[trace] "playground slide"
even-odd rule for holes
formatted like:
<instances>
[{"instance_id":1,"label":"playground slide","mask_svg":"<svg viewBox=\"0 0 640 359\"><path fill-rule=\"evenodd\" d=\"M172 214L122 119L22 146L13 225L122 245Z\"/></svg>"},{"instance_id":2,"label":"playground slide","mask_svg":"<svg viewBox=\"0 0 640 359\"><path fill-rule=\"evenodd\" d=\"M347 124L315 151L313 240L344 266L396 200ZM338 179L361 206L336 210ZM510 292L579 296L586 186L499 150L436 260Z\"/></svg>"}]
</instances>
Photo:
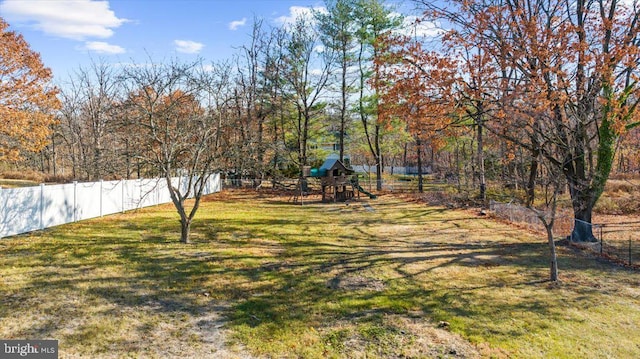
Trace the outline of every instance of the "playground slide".
<instances>
[{"instance_id":1,"label":"playground slide","mask_svg":"<svg viewBox=\"0 0 640 359\"><path fill-rule=\"evenodd\" d=\"M365 190L362 186L358 185L357 186L358 191L367 195L371 198L369 199L376 199L377 197L376 195L369 192Z\"/></svg>"}]
</instances>

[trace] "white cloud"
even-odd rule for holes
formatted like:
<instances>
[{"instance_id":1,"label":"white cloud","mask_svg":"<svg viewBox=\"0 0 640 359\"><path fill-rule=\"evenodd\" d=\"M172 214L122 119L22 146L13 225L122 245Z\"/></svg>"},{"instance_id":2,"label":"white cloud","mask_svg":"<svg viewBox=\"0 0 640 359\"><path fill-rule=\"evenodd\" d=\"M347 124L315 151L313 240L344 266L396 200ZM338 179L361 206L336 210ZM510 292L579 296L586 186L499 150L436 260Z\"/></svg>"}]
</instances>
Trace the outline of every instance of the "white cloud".
<instances>
[{"instance_id":1,"label":"white cloud","mask_svg":"<svg viewBox=\"0 0 640 359\"><path fill-rule=\"evenodd\" d=\"M436 23L419 19L417 16L406 16L403 20L402 29L399 31L403 34L408 36L425 37L435 37L439 35L443 34L444 30Z\"/></svg>"},{"instance_id":2,"label":"white cloud","mask_svg":"<svg viewBox=\"0 0 640 359\"><path fill-rule=\"evenodd\" d=\"M212 72L216 69L214 65L212 64L205 64L204 66L203 64L202 70L206 72Z\"/></svg>"},{"instance_id":3,"label":"white cloud","mask_svg":"<svg viewBox=\"0 0 640 359\"><path fill-rule=\"evenodd\" d=\"M326 13L326 7L312 7L294 6L289 7L289 14L284 16L277 17L274 21L278 24L287 26L295 23L297 19L302 18L310 20L314 19L313 18L313 10L318 11Z\"/></svg>"},{"instance_id":4,"label":"white cloud","mask_svg":"<svg viewBox=\"0 0 640 359\"><path fill-rule=\"evenodd\" d=\"M121 54L126 52L125 49L117 45L113 45L105 42L97 41L90 42L85 42L85 49L93 52L105 54Z\"/></svg>"},{"instance_id":5,"label":"white cloud","mask_svg":"<svg viewBox=\"0 0 640 359\"><path fill-rule=\"evenodd\" d=\"M229 23L229 29L232 30L237 30L239 27L244 26L246 25L247 19L245 18L240 19L242 20L236 20Z\"/></svg>"},{"instance_id":6,"label":"white cloud","mask_svg":"<svg viewBox=\"0 0 640 359\"><path fill-rule=\"evenodd\" d=\"M19 0L5 0L0 6L0 11L6 19L12 21L30 23L36 28L49 35L78 40L83 40L87 38L107 38L113 36L113 30L129 20L122 18L118 18L112 10L110 10L108 1L76 0L31 0L27 1Z\"/></svg>"},{"instance_id":7,"label":"white cloud","mask_svg":"<svg viewBox=\"0 0 640 359\"><path fill-rule=\"evenodd\" d=\"M183 53L192 54L196 54L200 52L204 46L204 44L188 40L175 40L174 43L176 46L176 51Z\"/></svg>"}]
</instances>

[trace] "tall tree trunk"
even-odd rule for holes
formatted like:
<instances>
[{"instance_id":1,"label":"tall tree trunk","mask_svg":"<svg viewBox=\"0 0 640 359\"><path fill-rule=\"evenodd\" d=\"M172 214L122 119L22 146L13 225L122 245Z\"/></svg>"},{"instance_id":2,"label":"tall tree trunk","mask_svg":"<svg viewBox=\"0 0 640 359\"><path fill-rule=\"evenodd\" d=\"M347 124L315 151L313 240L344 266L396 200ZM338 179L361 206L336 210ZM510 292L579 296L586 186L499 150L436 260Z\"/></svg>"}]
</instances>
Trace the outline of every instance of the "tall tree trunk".
<instances>
[{"instance_id":1,"label":"tall tree trunk","mask_svg":"<svg viewBox=\"0 0 640 359\"><path fill-rule=\"evenodd\" d=\"M526 187L526 206L533 206L535 198L535 181L537 176L539 157L540 150L536 149L532 151L532 157L530 166L529 175Z\"/></svg>"},{"instance_id":2,"label":"tall tree trunk","mask_svg":"<svg viewBox=\"0 0 640 359\"><path fill-rule=\"evenodd\" d=\"M455 173L457 189L458 193L460 193L462 189L461 188L461 172L460 153L461 149L459 148L460 146L458 141L456 138L455 144L456 142L455 151ZM463 148L464 151L464 146ZM463 144L464 145L464 141Z\"/></svg>"},{"instance_id":3,"label":"tall tree trunk","mask_svg":"<svg viewBox=\"0 0 640 359\"><path fill-rule=\"evenodd\" d=\"M273 124L273 148L274 152L273 157L273 162L271 178L272 180L272 187L276 188L274 187L277 179L278 170L279 154L279 142L278 121L274 119Z\"/></svg>"},{"instance_id":4,"label":"tall tree trunk","mask_svg":"<svg viewBox=\"0 0 640 359\"><path fill-rule=\"evenodd\" d=\"M486 199L486 188L485 175L484 152L483 121L481 117L480 117L476 119L477 125L477 148L478 176L480 193L479 195L479 199L484 202Z\"/></svg>"},{"instance_id":5,"label":"tall tree trunk","mask_svg":"<svg viewBox=\"0 0 640 359\"><path fill-rule=\"evenodd\" d=\"M574 227L571 236L571 240L579 242L598 242L593 233L592 216L593 206L588 203L590 201L587 201L578 207L574 206Z\"/></svg>"},{"instance_id":6,"label":"tall tree trunk","mask_svg":"<svg viewBox=\"0 0 640 359\"><path fill-rule=\"evenodd\" d=\"M571 240L579 242L595 242L596 240L593 234L591 220L592 222L592 213L595 202L594 198L595 194L587 184L585 176L584 169L573 164L569 164L564 167L565 176L569 185L569 190L571 198L574 215L574 227L571 236ZM577 173L576 168L583 169Z\"/></svg>"},{"instance_id":7,"label":"tall tree trunk","mask_svg":"<svg viewBox=\"0 0 640 359\"><path fill-rule=\"evenodd\" d=\"M131 156L129 142L128 138L125 138L125 158L126 178L127 180L131 179L131 172L132 174L131 165Z\"/></svg>"},{"instance_id":8,"label":"tall tree trunk","mask_svg":"<svg viewBox=\"0 0 640 359\"><path fill-rule=\"evenodd\" d=\"M374 138L375 146L376 172L376 189L381 192L382 188L382 184L383 162L380 147L380 125L376 123L375 128L375 140Z\"/></svg>"},{"instance_id":9,"label":"tall tree trunk","mask_svg":"<svg viewBox=\"0 0 640 359\"><path fill-rule=\"evenodd\" d=\"M264 156L264 148L263 144L264 130L264 125L265 117L262 115L260 115L258 124L257 139L257 162L254 166L254 172L257 168L258 172L253 180L254 188L257 188L262 182L265 176L264 171L265 173Z\"/></svg>"},{"instance_id":10,"label":"tall tree trunk","mask_svg":"<svg viewBox=\"0 0 640 359\"><path fill-rule=\"evenodd\" d=\"M56 162L57 158L56 145L55 136L55 132L52 132L52 165L53 175L56 176L57 176L57 166Z\"/></svg>"},{"instance_id":11,"label":"tall tree trunk","mask_svg":"<svg viewBox=\"0 0 640 359\"><path fill-rule=\"evenodd\" d=\"M435 153L433 146L429 146L430 150L430 165L429 163L431 170L430 168L430 173L434 173L435 167Z\"/></svg>"},{"instance_id":12,"label":"tall tree trunk","mask_svg":"<svg viewBox=\"0 0 640 359\"><path fill-rule=\"evenodd\" d=\"M421 152L422 142L419 134L418 136L416 136L417 157L418 175L418 189L419 193L423 193L423 179L422 158L422 150Z\"/></svg>"},{"instance_id":13,"label":"tall tree trunk","mask_svg":"<svg viewBox=\"0 0 640 359\"><path fill-rule=\"evenodd\" d=\"M403 157L402 155L403 161L403 167L405 167L405 170L408 166L407 159L407 154L408 144L409 143L405 142L403 150Z\"/></svg>"},{"instance_id":14,"label":"tall tree trunk","mask_svg":"<svg viewBox=\"0 0 640 359\"><path fill-rule=\"evenodd\" d=\"M574 228L571 235L571 240L579 242L596 242L597 240L593 234L592 223L592 214L594 206L604 189L611 167L614 154L613 147L613 142L606 138L601 130L598 152L598 161L594 174L589 174L585 161L585 152L583 148L578 145L575 153L571 155L571 160L565 161L563 170L568 183L574 215ZM602 128L606 121L603 121ZM602 147L612 146L609 148Z\"/></svg>"},{"instance_id":15,"label":"tall tree trunk","mask_svg":"<svg viewBox=\"0 0 640 359\"><path fill-rule=\"evenodd\" d=\"M72 145L70 151L71 149L71 154L72 170L72 178L75 179L77 178L77 170L78 172L77 165L77 160L76 155L75 146Z\"/></svg>"},{"instance_id":16,"label":"tall tree trunk","mask_svg":"<svg viewBox=\"0 0 640 359\"><path fill-rule=\"evenodd\" d=\"M41 151L40 152L40 157L39 155L40 163L40 171L42 172L46 172L45 159L45 151L43 150Z\"/></svg>"},{"instance_id":17,"label":"tall tree trunk","mask_svg":"<svg viewBox=\"0 0 640 359\"><path fill-rule=\"evenodd\" d=\"M347 79L347 73L348 69L347 56L345 46L342 49L342 62L341 85L341 91L342 99L341 97L340 120L339 147L339 160L344 163L344 142L346 122L347 112L347 95L348 90Z\"/></svg>"}]
</instances>

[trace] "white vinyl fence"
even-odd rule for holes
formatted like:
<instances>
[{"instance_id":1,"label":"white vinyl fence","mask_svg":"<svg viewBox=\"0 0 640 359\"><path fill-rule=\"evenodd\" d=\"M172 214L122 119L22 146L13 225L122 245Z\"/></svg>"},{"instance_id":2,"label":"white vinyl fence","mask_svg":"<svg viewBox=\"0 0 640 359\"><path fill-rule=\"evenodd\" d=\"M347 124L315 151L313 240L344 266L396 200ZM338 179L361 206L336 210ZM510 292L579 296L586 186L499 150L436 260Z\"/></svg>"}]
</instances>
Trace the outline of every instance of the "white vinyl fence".
<instances>
[{"instance_id":1,"label":"white vinyl fence","mask_svg":"<svg viewBox=\"0 0 640 359\"><path fill-rule=\"evenodd\" d=\"M20 188L0 189L0 238L82 220L154 205L171 202L165 178L158 179L146 179L111 181L103 181L87 183L74 182L69 184L55 185L44 185ZM206 184L203 195L221 191L221 183L219 174L212 174ZM172 185L184 191L188 184L187 177L173 177Z\"/></svg>"},{"instance_id":2,"label":"white vinyl fence","mask_svg":"<svg viewBox=\"0 0 640 359\"><path fill-rule=\"evenodd\" d=\"M389 166L384 166L384 173L392 174L405 175L418 175L418 167ZM371 173L375 174L377 166L361 165L353 165L352 167L355 172L360 173ZM422 174L428 174L432 173L431 166L424 165L422 169Z\"/></svg>"}]
</instances>

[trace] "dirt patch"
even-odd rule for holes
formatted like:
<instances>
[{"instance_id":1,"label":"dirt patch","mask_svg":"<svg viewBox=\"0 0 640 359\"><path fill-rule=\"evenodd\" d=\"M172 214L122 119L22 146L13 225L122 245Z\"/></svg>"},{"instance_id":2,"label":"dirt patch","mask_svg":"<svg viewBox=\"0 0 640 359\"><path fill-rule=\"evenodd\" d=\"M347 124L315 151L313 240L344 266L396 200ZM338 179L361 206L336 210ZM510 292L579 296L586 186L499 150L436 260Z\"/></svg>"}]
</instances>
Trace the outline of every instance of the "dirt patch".
<instances>
[{"instance_id":1,"label":"dirt patch","mask_svg":"<svg viewBox=\"0 0 640 359\"><path fill-rule=\"evenodd\" d=\"M370 291L377 291L375 292L383 291L386 287L385 283L380 280L359 275L346 275L342 276L337 276L328 281L327 286L329 288L336 290L355 291L359 290Z\"/></svg>"},{"instance_id":2,"label":"dirt patch","mask_svg":"<svg viewBox=\"0 0 640 359\"><path fill-rule=\"evenodd\" d=\"M340 326L332 328L331 332L324 335L332 345L339 347L341 356L347 358L365 358L369 357L402 358L482 358L480 351L473 345L455 333L450 332L447 327L441 327L426 320L424 315L415 315L409 318L396 314L384 316L382 323L377 325L356 327L353 323L344 323Z\"/></svg>"},{"instance_id":3,"label":"dirt patch","mask_svg":"<svg viewBox=\"0 0 640 359\"><path fill-rule=\"evenodd\" d=\"M145 356L152 357L182 357L186 358L205 357L212 357L224 359L248 359L253 358L240 344L229 342L230 332L225 326L226 320L222 313L229 311L229 304L221 304L213 300L197 312L185 318L187 322L182 327L185 332L176 337L177 328L167 323L159 325L154 332L155 345L149 348Z\"/></svg>"}]
</instances>

